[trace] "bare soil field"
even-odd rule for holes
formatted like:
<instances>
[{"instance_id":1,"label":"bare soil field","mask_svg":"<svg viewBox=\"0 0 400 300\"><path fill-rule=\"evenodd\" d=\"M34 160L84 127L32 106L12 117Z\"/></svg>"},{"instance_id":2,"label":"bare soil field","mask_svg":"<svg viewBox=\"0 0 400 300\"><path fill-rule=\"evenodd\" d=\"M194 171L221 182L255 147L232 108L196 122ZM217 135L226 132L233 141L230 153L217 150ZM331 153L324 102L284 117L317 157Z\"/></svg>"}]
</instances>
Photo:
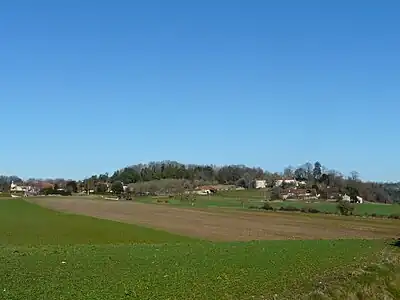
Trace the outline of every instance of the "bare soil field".
<instances>
[{"instance_id":1,"label":"bare soil field","mask_svg":"<svg viewBox=\"0 0 400 300\"><path fill-rule=\"evenodd\" d=\"M356 217L344 217L318 214L312 215L298 213L241 211L225 209L210 209L180 208L163 205L146 204L133 202L103 201L75 198L49 198L28 198L29 201L54 210L65 212L85 215L155 228L183 235L196 237L207 240L216 241L239 241L276 239L328 239L351 238L392 238L398 235L400 224L398 220L377 219Z\"/></svg>"}]
</instances>

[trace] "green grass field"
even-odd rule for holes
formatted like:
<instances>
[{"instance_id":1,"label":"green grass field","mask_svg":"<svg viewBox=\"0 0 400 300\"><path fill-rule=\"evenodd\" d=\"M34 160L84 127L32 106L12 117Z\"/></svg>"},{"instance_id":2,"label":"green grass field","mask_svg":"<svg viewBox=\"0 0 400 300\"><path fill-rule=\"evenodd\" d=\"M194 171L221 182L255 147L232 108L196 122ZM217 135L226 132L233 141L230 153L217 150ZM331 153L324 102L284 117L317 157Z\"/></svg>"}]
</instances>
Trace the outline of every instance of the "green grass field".
<instances>
[{"instance_id":1,"label":"green grass field","mask_svg":"<svg viewBox=\"0 0 400 300\"><path fill-rule=\"evenodd\" d=\"M370 215L375 214L379 216L388 216L392 214L400 214L400 205L396 204L390 204L368 203L364 203L362 204L355 204L355 208L354 213L356 215ZM282 202L271 202L271 206L278 208L282 206L292 206L300 208L307 207L311 208L315 208L323 212L337 213L337 203L327 202L322 202L306 203L302 201L297 202L295 201L284 201Z\"/></svg>"},{"instance_id":2,"label":"green grass field","mask_svg":"<svg viewBox=\"0 0 400 300\"><path fill-rule=\"evenodd\" d=\"M122 245L118 246L106 245L90 246L84 245L64 247L48 246L37 248L20 248L8 247L0 249L0 276L1 288L5 288L4 299L136 299L251 299L262 299L261 296L269 297L275 294L284 294L288 297L298 292L305 291L324 278L323 274L338 272L372 258L382 245L376 241L350 241L273 241L242 243L228 243L214 244L205 242L188 244L154 245Z\"/></svg>"},{"instance_id":3,"label":"green grass field","mask_svg":"<svg viewBox=\"0 0 400 300\"><path fill-rule=\"evenodd\" d=\"M229 191L221 192L216 195L206 196L197 196L195 206L200 208L213 207L238 208L245 208L262 206L265 195L269 191L249 190L244 190L242 191ZM378 216L388 216L394 214L400 214L400 204L395 204L364 203L355 205L354 215L370 215L375 214ZM337 213L337 203L333 202L319 202L307 203L304 201L270 201L270 205L278 209L281 207L292 206L300 208L307 207L316 208L322 212ZM180 206L191 206L189 202L181 201L177 198L168 199L169 204ZM146 203L157 203L157 197L137 197L135 201Z\"/></svg>"},{"instance_id":4,"label":"green grass field","mask_svg":"<svg viewBox=\"0 0 400 300\"><path fill-rule=\"evenodd\" d=\"M0 244L24 245L53 244L59 245L68 244L99 244L138 243L163 243L173 241L191 241L192 239L187 237L183 237L152 229L105 220L101 220L85 216L71 215L53 211L26 202L18 199L16 200L0 200Z\"/></svg>"},{"instance_id":5,"label":"green grass field","mask_svg":"<svg viewBox=\"0 0 400 300\"><path fill-rule=\"evenodd\" d=\"M196 240L146 228L115 222L54 212L20 200L1 200L0 206L0 299L18 300L35 299L93 299L106 300L111 299L265 299L297 299L322 285L348 283L348 271L352 271L376 261L378 254L388 246L382 241L349 240L329 241L275 241L216 243Z\"/></svg>"}]
</instances>

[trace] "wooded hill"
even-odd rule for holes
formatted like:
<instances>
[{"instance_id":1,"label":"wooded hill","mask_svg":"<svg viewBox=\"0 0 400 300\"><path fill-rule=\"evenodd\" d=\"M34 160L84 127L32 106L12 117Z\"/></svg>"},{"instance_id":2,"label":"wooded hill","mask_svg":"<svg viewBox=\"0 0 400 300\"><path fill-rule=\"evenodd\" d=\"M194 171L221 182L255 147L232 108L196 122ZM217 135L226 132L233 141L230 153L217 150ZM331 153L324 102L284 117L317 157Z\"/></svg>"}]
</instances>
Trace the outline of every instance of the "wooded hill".
<instances>
[{"instance_id":1,"label":"wooded hill","mask_svg":"<svg viewBox=\"0 0 400 300\"><path fill-rule=\"evenodd\" d=\"M85 179L85 183L94 188L101 182L108 182L112 183L117 181L127 184L142 182L148 182L166 179L180 179L185 180L193 186L219 184L230 185L234 185L246 188L252 188L255 180L261 179L265 179L269 188L275 186L275 181L284 178L292 178L301 181L307 182L307 188L312 188L322 195L326 195L328 190L330 191L335 190L342 194L346 193L351 196L361 196L365 201L387 203L391 203L394 201L400 201L400 184L391 184L372 182L364 182L360 180L357 172L353 171L349 176L345 176L338 171L326 169L320 162L311 163L307 163L297 168L289 167L284 169L282 173L274 173L266 171L258 167L250 167L243 165L232 165L222 166L208 165L184 164L174 161L163 161L144 164L133 165L116 171L110 176L107 174L96 175L89 178Z\"/></svg>"}]
</instances>

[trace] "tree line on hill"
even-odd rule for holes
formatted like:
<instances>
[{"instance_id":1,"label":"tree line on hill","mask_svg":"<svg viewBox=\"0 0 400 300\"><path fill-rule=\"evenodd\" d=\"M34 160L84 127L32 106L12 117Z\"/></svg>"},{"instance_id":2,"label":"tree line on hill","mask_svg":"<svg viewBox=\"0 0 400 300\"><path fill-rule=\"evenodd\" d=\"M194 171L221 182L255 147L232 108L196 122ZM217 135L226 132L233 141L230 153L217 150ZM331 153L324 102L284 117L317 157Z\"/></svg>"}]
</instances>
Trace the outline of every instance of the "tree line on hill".
<instances>
[{"instance_id":1,"label":"tree line on hill","mask_svg":"<svg viewBox=\"0 0 400 300\"><path fill-rule=\"evenodd\" d=\"M233 185L245 188L252 188L256 180L265 180L268 187L273 188L277 179L292 178L306 183L306 188L314 189L324 198L328 197L330 193L346 193L352 197L359 196L367 201L389 203L396 201L400 202L400 183L388 183L366 182L361 181L357 172L351 172L350 176L345 176L339 172L327 169L318 161L313 164L307 163L296 168L287 166L282 173L272 173L257 167L250 167L243 165L229 165L223 166L188 164L184 164L174 161L160 161L134 165L115 171L111 176L107 173L92 176L83 180L78 181L59 179L48 181L72 192L90 190L99 193L104 193L111 189L119 192L123 191L123 186L128 185L133 192L140 193L175 192L184 189L192 189L201 185ZM16 182L23 181L16 177L0 176L0 190L12 180ZM32 181L37 179L29 179Z\"/></svg>"},{"instance_id":2,"label":"tree line on hill","mask_svg":"<svg viewBox=\"0 0 400 300\"><path fill-rule=\"evenodd\" d=\"M171 192L193 188L197 186L218 184L225 185L233 185L245 188L252 188L256 180L265 180L268 187L274 187L276 180L283 178L293 178L297 180L306 182L305 188L313 188L323 198L327 198L332 193L345 193L352 197L361 196L365 201L388 203L395 201L400 201L400 185L361 181L357 172L353 171L349 176L345 176L339 172L325 168L320 162L308 163L296 168L292 167L286 167L282 173L271 173L260 168L250 167L243 165L230 165L224 166L184 164L174 161L161 161L135 165L115 171L112 175L106 174L95 175L84 180L81 185L100 192L107 190L107 183L116 183L114 187L120 190L120 183L127 185L134 191L140 193Z\"/></svg>"}]
</instances>

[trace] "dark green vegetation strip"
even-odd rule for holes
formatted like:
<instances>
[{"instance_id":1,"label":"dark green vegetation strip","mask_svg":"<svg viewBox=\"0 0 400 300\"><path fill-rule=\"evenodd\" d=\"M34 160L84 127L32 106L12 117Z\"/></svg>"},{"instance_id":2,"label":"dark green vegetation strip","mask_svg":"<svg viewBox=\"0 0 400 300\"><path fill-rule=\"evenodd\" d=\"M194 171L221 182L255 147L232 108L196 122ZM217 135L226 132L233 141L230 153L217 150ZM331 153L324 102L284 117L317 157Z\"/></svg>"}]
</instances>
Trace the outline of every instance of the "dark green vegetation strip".
<instances>
[{"instance_id":1,"label":"dark green vegetation strip","mask_svg":"<svg viewBox=\"0 0 400 300\"><path fill-rule=\"evenodd\" d=\"M19 199L14 200L4 200L0 201L0 244L25 245L32 245L55 244L59 245L72 244L86 244L151 243L178 242L192 241L193 239L176 235L161 231L128 224L82 216L67 214L46 209L24 201Z\"/></svg>"},{"instance_id":2,"label":"dark green vegetation strip","mask_svg":"<svg viewBox=\"0 0 400 300\"><path fill-rule=\"evenodd\" d=\"M373 258L383 245L379 241L342 240L338 241L269 241L242 243L220 243L214 244L206 242L187 244L163 245L126 245L114 246L110 245L96 246L92 245L66 246L45 246L41 248L11 247L0 248L0 298L17 300L36 299L97 299L101 300L132 299L270 299L277 293L279 299L298 299L299 293L317 283L324 274L330 274L361 265Z\"/></svg>"}]
</instances>

